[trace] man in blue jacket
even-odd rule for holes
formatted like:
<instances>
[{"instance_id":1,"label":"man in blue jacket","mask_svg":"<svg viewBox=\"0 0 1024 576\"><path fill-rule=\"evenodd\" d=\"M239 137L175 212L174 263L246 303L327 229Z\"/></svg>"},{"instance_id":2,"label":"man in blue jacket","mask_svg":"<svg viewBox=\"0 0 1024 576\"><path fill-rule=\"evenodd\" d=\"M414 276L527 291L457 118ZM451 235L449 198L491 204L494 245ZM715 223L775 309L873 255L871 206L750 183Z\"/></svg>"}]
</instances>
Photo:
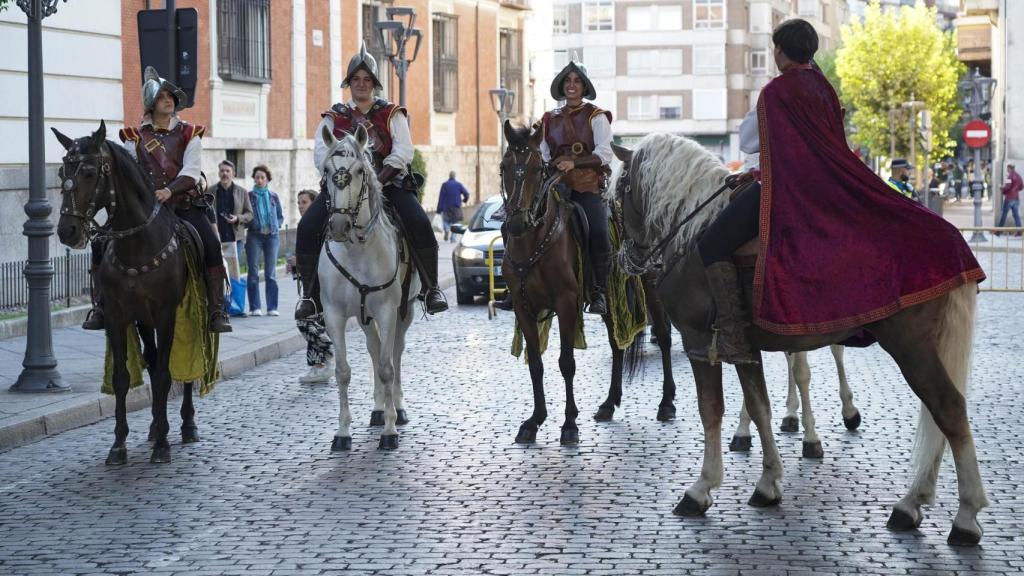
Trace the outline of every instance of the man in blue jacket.
<instances>
[{"instance_id":1,"label":"man in blue jacket","mask_svg":"<svg viewBox=\"0 0 1024 576\"><path fill-rule=\"evenodd\" d=\"M470 196L463 184L456 180L456 175L455 171L450 171L448 180L441 186L437 208L436 212L442 216L444 236L446 242L449 238L451 225L463 221L462 203L468 201Z\"/></svg>"}]
</instances>

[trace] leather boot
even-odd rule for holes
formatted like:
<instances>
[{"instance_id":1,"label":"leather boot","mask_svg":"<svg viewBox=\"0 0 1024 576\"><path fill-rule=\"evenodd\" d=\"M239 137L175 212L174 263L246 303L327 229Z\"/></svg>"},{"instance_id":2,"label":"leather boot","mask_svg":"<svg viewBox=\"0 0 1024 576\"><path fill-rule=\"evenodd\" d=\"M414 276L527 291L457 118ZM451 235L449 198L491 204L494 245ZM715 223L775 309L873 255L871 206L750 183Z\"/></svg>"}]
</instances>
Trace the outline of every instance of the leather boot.
<instances>
[{"instance_id":1,"label":"leather boot","mask_svg":"<svg viewBox=\"0 0 1024 576\"><path fill-rule=\"evenodd\" d=\"M294 315L295 320L304 320L314 317L323 310L320 298L317 268L319 259L319 255L312 255L296 254L296 267L302 293Z\"/></svg>"},{"instance_id":2,"label":"leather boot","mask_svg":"<svg viewBox=\"0 0 1024 576\"><path fill-rule=\"evenodd\" d=\"M602 257L598 257L592 258L592 262L595 280L595 285L590 295L589 304L586 311L591 314L600 315L604 315L608 314L608 307L606 298L607 286L610 265L609 254Z\"/></svg>"},{"instance_id":3,"label":"leather boot","mask_svg":"<svg viewBox=\"0 0 1024 576\"><path fill-rule=\"evenodd\" d=\"M92 303L92 308L87 314L86 318L81 326L83 330L104 330L105 324L102 308L101 295L98 287L94 279L96 267L91 267L89 271L90 279L90 292Z\"/></svg>"},{"instance_id":4,"label":"leather boot","mask_svg":"<svg viewBox=\"0 0 1024 576\"><path fill-rule=\"evenodd\" d=\"M514 311L514 304L512 294L510 289L506 289L503 299L496 302L494 306L498 309L508 311Z\"/></svg>"},{"instance_id":5,"label":"leather boot","mask_svg":"<svg viewBox=\"0 0 1024 576\"><path fill-rule=\"evenodd\" d=\"M448 310L448 304L444 295L438 287L438 247L434 246L427 248L416 248L415 253L420 265L419 270L424 287L423 292L427 313L434 314Z\"/></svg>"},{"instance_id":6,"label":"leather boot","mask_svg":"<svg viewBox=\"0 0 1024 576\"><path fill-rule=\"evenodd\" d=\"M227 277L226 269L222 266L207 268L206 273L207 300L209 316L209 331L215 333L226 333L234 331L229 322L228 316L224 309L224 288Z\"/></svg>"},{"instance_id":7,"label":"leather boot","mask_svg":"<svg viewBox=\"0 0 1024 576\"><path fill-rule=\"evenodd\" d=\"M706 268L711 294L717 309L716 316L712 329L713 333L711 343L707 346L700 349L687 352L690 358L715 364L722 362L737 364L757 364L747 333L749 325L745 312L736 267L730 262L716 262Z\"/></svg>"}]
</instances>

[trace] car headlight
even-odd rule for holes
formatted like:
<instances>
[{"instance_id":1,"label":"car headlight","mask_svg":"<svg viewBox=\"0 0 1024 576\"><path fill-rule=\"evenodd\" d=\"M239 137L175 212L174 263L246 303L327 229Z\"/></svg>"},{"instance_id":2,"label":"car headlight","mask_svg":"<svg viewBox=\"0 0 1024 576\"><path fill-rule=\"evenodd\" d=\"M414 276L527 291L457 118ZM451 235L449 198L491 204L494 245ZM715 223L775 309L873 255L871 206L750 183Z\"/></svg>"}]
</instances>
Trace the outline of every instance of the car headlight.
<instances>
[{"instance_id":1,"label":"car headlight","mask_svg":"<svg viewBox=\"0 0 1024 576\"><path fill-rule=\"evenodd\" d=\"M457 255L460 259L467 260L484 260L484 254L481 250L473 248L466 247L462 247L458 249Z\"/></svg>"}]
</instances>

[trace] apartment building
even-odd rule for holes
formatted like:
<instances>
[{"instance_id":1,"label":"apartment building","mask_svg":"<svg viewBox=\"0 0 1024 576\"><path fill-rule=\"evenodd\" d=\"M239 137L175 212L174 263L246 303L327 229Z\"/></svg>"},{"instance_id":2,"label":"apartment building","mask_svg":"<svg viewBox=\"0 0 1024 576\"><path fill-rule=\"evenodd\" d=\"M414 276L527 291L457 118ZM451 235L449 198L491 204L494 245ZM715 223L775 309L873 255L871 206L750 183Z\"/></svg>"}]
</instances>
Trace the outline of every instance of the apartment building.
<instances>
[{"instance_id":1,"label":"apartment building","mask_svg":"<svg viewBox=\"0 0 1024 576\"><path fill-rule=\"evenodd\" d=\"M575 53L587 66L598 92L597 105L612 111L615 118L614 129L617 141L628 144L654 131L682 134L698 141L726 161L739 160L738 127L743 117L755 103L760 90L775 72L770 38L773 27L789 16L800 16L810 21L819 32L821 49L834 49L839 43L839 27L847 20L846 0L553 0L551 20L553 69L559 70ZM547 83L538 81L538 98L547 93Z\"/></svg>"}]
</instances>

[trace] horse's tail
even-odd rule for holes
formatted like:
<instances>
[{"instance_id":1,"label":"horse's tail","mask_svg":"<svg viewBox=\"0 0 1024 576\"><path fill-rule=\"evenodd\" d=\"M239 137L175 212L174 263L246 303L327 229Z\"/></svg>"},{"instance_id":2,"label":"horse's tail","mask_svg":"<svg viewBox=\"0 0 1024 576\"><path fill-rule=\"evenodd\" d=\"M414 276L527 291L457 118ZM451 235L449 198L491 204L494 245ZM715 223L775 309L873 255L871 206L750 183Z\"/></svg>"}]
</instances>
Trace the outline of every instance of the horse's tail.
<instances>
[{"instance_id":1,"label":"horse's tail","mask_svg":"<svg viewBox=\"0 0 1024 576\"><path fill-rule=\"evenodd\" d=\"M640 331L634 338L624 352L624 378L626 382L631 383L636 376L642 373L643 365L645 331Z\"/></svg>"},{"instance_id":2,"label":"horse's tail","mask_svg":"<svg viewBox=\"0 0 1024 576\"><path fill-rule=\"evenodd\" d=\"M947 374L967 404L977 299L977 283L970 282L954 290L947 295L944 309L937 328L938 355ZM946 439L929 412L922 402L914 451L914 478L924 478L937 474L946 445Z\"/></svg>"}]
</instances>

